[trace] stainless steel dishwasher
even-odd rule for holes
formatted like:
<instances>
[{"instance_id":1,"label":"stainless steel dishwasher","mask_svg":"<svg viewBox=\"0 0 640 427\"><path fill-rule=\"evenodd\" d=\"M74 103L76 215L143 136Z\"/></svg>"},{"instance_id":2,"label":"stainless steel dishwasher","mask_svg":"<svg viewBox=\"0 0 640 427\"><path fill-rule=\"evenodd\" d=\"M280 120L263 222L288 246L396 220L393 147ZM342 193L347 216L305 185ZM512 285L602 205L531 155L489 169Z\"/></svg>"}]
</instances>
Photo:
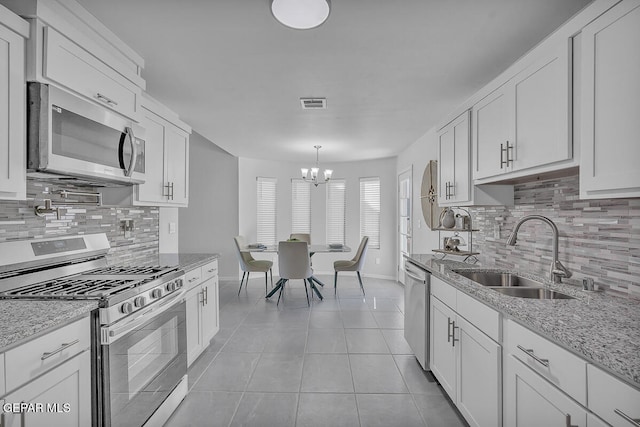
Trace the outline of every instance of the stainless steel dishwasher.
<instances>
[{"instance_id":1,"label":"stainless steel dishwasher","mask_svg":"<svg viewBox=\"0 0 640 427\"><path fill-rule=\"evenodd\" d=\"M405 259L405 284L404 293L405 303L404 334L405 338L423 369L429 371L429 353L430 347L429 343L430 301L430 273L408 259Z\"/></svg>"}]
</instances>

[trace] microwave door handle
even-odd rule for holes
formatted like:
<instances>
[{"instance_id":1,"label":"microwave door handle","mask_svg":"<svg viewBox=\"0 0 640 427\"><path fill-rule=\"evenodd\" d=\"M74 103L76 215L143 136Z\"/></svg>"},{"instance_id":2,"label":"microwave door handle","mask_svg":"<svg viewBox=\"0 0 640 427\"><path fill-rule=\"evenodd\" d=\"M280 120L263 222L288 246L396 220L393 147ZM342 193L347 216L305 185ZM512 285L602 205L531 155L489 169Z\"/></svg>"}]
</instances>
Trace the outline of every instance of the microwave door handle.
<instances>
[{"instance_id":1,"label":"microwave door handle","mask_svg":"<svg viewBox=\"0 0 640 427\"><path fill-rule=\"evenodd\" d=\"M129 164L129 167L125 169L125 177L129 177L133 174L138 154L137 147L135 143L135 138L131 127L125 127L125 133L128 137L132 152Z\"/></svg>"}]
</instances>

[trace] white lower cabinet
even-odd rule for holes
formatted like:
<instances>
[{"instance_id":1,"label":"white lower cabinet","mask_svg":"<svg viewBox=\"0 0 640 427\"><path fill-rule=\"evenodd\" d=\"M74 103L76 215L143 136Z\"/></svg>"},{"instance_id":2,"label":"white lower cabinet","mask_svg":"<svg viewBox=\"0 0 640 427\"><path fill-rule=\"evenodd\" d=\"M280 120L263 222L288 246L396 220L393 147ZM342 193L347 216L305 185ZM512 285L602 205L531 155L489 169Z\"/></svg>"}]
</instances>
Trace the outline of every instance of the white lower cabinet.
<instances>
[{"instance_id":1,"label":"white lower cabinet","mask_svg":"<svg viewBox=\"0 0 640 427\"><path fill-rule=\"evenodd\" d=\"M12 349L0 355L0 397L3 404L0 412L2 419L2 427L35 427L42 426L65 427L82 427L92 425L90 326L89 318L85 317L68 325L61 327Z\"/></svg>"},{"instance_id":2,"label":"white lower cabinet","mask_svg":"<svg viewBox=\"0 0 640 427\"><path fill-rule=\"evenodd\" d=\"M466 420L472 426L502 426L501 367L501 346L464 318L464 313L458 313L438 299L432 292L430 333L431 345L431 370ZM440 280L432 278L432 282Z\"/></svg>"},{"instance_id":3,"label":"white lower cabinet","mask_svg":"<svg viewBox=\"0 0 640 427\"><path fill-rule=\"evenodd\" d=\"M616 427L627 427L636 425L640 425L640 390L635 389L592 365L587 365L588 385L588 408L608 423Z\"/></svg>"},{"instance_id":4,"label":"white lower cabinet","mask_svg":"<svg viewBox=\"0 0 640 427\"><path fill-rule=\"evenodd\" d=\"M90 351L87 350L62 364L51 371L4 397L5 404L14 403L20 404L22 402L43 406L33 406L33 410L25 411L21 413L5 413L5 423L2 427L35 427L39 426L58 427L82 427L91 425L91 364Z\"/></svg>"},{"instance_id":5,"label":"white lower cabinet","mask_svg":"<svg viewBox=\"0 0 640 427\"><path fill-rule=\"evenodd\" d=\"M508 355L505 359L504 387L505 425L512 427L567 426L576 426L583 427L587 425L587 411L581 406L512 355Z\"/></svg>"},{"instance_id":6,"label":"white lower cabinet","mask_svg":"<svg viewBox=\"0 0 640 427\"><path fill-rule=\"evenodd\" d=\"M217 260L202 267L187 273L186 280L189 289L186 296L187 350L187 362L190 366L208 346L211 340L219 330L219 287L217 271Z\"/></svg>"}]
</instances>

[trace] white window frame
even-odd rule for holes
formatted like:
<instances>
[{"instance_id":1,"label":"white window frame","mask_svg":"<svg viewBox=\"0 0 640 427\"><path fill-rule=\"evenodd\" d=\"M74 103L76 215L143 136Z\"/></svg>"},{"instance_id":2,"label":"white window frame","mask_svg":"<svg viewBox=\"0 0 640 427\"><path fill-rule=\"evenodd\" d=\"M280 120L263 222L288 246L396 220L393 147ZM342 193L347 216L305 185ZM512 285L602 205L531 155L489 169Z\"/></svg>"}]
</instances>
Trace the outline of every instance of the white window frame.
<instances>
[{"instance_id":1,"label":"white window frame","mask_svg":"<svg viewBox=\"0 0 640 427\"><path fill-rule=\"evenodd\" d=\"M369 237L368 248L380 249L380 222L381 200L381 188L380 177L367 177L365 178L360 178L360 182L359 186L360 192L360 241L365 236Z\"/></svg>"},{"instance_id":2,"label":"white window frame","mask_svg":"<svg viewBox=\"0 0 640 427\"><path fill-rule=\"evenodd\" d=\"M326 183L326 244L345 244L346 214L346 180L342 179L333 179Z\"/></svg>"},{"instance_id":3,"label":"white window frame","mask_svg":"<svg viewBox=\"0 0 640 427\"><path fill-rule=\"evenodd\" d=\"M257 177L256 208L256 222L257 242L267 245L273 245L277 244L277 178Z\"/></svg>"},{"instance_id":4,"label":"white window frame","mask_svg":"<svg viewBox=\"0 0 640 427\"><path fill-rule=\"evenodd\" d=\"M291 180L291 233L302 233L311 234L311 187L310 183L301 179L294 179Z\"/></svg>"}]
</instances>

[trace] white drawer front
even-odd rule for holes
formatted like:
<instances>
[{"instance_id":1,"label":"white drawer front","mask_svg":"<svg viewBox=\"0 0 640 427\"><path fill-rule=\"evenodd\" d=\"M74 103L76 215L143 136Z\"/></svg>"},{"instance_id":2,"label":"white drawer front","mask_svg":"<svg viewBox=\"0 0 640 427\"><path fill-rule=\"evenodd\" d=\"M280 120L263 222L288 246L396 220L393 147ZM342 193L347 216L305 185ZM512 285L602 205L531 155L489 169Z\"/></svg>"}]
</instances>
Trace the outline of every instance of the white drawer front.
<instances>
[{"instance_id":1,"label":"white drawer front","mask_svg":"<svg viewBox=\"0 0 640 427\"><path fill-rule=\"evenodd\" d=\"M49 27L45 27L46 51L43 69L43 75L47 78L59 83L105 106L114 109L128 118L136 119L136 99L139 92L131 88L124 77L83 49Z\"/></svg>"},{"instance_id":2,"label":"white drawer front","mask_svg":"<svg viewBox=\"0 0 640 427\"><path fill-rule=\"evenodd\" d=\"M499 343L500 333L500 317L499 313L481 302L467 295L462 292L458 292L456 301L458 314L463 317L473 325L479 329L495 341Z\"/></svg>"},{"instance_id":3,"label":"white drawer front","mask_svg":"<svg viewBox=\"0 0 640 427\"><path fill-rule=\"evenodd\" d=\"M588 385L588 408L607 422L616 427L629 427L635 425L626 418L635 419L636 425L640 425L640 390L634 388L626 384L607 373L597 368L592 365L588 365L587 369Z\"/></svg>"},{"instance_id":4,"label":"white drawer front","mask_svg":"<svg viewBox=\"0 0 640 427\"><path fill-rule=\"evenodd\" d=\"M508 353L513 355L584 406L586 406L587 383L586 376L586 361L509 319L506 326L504 347L507 349Z\"/></svg>"},{"instance_id":5,"label":"white drawer front","mask_svg":"<svg viewBox=\"0 0 640 427\"><path fill-rule=\"evenodd\" d=\"M201 267L202 269L202 279L205 280L218 275L218 262L219 261L215 260Z\"/></svg>"},{"instance_id":6,"label":"white drawer front","mask_svg":"<svg viewBox=\"0 0 640 427\"><path fill-rule=\"evenodd\" d=\"M73 323L53 331L13 349L5 352L6 378L6 390L11 391L67 360L90 347L90 321L88 316Z\"/></svg>"},{"instance_id":7,"label":"white drawer front","mask_svg":"<svg viewBox=\"0 0 640 427\"><path fill-rule=\"evenodd\" d=\"M203 268L199 267L197 268L186 272L185 277L185 283L187 287L187 289L191 289L194 286L202 282L202 269Z\"/></svg>"},{"instance_id":8,"label":"white drawer front","mask_svg":"<svg viewBox=\"0 0 640 427\"><path fill-rule=\"evenodd\" d=\"M456 295L457 291L454 287L450 285L438 278L431 276L431 294L438 298L441 301L456 311Z\"/></svg>"}]
</instances>

